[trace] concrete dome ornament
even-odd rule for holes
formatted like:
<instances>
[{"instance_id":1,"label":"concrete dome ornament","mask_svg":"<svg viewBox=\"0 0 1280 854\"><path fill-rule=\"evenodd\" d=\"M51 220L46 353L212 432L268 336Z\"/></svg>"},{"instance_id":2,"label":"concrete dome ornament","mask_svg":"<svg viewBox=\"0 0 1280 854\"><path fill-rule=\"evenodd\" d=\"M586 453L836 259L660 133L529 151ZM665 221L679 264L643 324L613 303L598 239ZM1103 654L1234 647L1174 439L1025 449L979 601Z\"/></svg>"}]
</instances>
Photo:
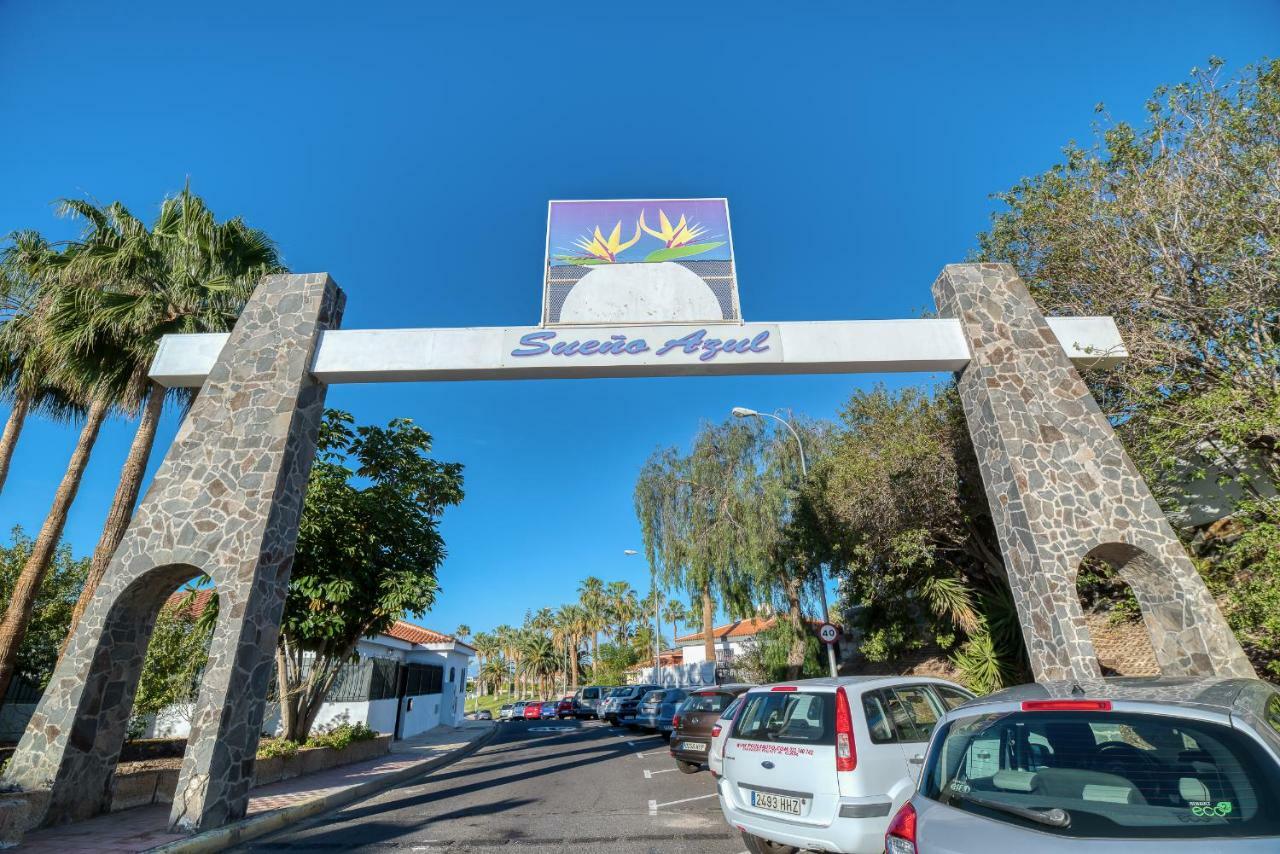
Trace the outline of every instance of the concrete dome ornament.
<instances>
[{"instance_id":1,"label":"concrete dome ornament","mask_svg":"<svg viewBox=\"0 0 1280 854\"><path fill-rule=\"evenodd\" d=\"M615 264L596 266L581 278L565 298L559 317L561 324L585 324L687 322L691 323L720 322L724 318L719 301L703 279L682 265L672 262Z\"/></svg>"}]
</instances>

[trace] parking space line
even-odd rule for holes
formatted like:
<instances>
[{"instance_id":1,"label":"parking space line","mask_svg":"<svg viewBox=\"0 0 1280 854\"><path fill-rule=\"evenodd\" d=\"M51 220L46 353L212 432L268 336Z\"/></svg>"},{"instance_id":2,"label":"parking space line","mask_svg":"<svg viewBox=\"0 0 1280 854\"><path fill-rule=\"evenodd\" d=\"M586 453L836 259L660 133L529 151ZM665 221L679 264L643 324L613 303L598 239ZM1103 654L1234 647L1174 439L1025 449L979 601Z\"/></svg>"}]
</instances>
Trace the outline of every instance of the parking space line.
<instances>
[{"instance_id":1,"label":"parking space line","mask_svg":"<svg viewBox=\"0 0 1280 854\"><path fill-rule=\"evenodd\" d=\"M638 752L633 755L639 758L644 758L649 756L662 755L669 755L669 751L662 750L658 751L653 751L646 753L642 752Z\"/></svg>"},{"instance_id":2,"label":"parking space line","mask_svg":"<svg viewBox=\"0 0 1280 854\"><path fill-rule=\"evenodd\" d=\"M673 772L677 769L671 768L654 771L646 770L644 772L645 779L652 779L652 776L656 774Z\"/></svg>"},{"instance_id":3,"label":"parking space line","mask_svg":"<svg viewBox=\"0 0 1280 854\"><path fill-rule=\"evenodd\" d=\"M663 807L667 807L684 803L715 797L719 794L714 792L706 795L692 797L664 803L659 803L654 800L649 800L649 815L652 816L656 815L659 808Z\"/></svg>"}]
</instances>

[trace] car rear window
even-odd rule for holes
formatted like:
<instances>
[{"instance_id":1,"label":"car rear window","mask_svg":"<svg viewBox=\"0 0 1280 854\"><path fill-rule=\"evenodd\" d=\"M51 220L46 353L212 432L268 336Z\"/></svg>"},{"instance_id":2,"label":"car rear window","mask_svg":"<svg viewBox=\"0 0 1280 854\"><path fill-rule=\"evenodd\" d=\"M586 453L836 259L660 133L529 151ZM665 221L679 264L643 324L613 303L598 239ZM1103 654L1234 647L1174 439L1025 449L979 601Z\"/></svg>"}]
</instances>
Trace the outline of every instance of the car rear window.
<instances>
[{"instance_id":1,"label":"car rear window","mask_svg":"<svg viewBox=\"0 0 1280 854\"><path fill-rule=\"evenodd\" d=\"M695 692L688 697L683 707L683 711L694 712L719 712L724 710L732 699L732 695L714 692Z\"/></svg>"},{"instance_id":2,"label":"car rear window","mask_svg":"<svg viewBox=\"0 0 1280 854\"><path fill-rule=\"evenodd\" d=\"M582 692L582 699L599 699L599 688L585 688Z\"/></svg>"},{"instance_id":3,"label":"car rear window","mask_svg":"<svg viewBox=\"0 0 1280 854\"><path fill-rule=\"evenodd\" d=\"M663 702L667 692L661 691L652 691L645 695L643 699L647 703L659 703Z\"/></svg>"},{"instance_id":4,"label":"car rear window","mask_svg":"<svg viewBox=\"0 0 1280 854\"><path fill-rule=\"evenodd\" d=\"M1115 838L1179 838L1269 836L1280 833L1280 768L1241 732L1216 724L1171 716L1110 712L1017 712L960 718L946 725L930 752L921 791L926 797L988 818L1064 836ZM1067 811L1065 827L1010 813L1009 808L1045 813L1055 808Z\"/></svg>"},{"instance_id":5,"label":"car rear window","mask_svg":"<svg viewBox=\"0 0 1280 854\"><path fill-rule=\"evenodd\" d=\"M808 744L834 744L834 695L829 693L776 692L770 691L745 694L744 707L735 724L734 737L745 740Z\"/></svg>"}]
</instances>

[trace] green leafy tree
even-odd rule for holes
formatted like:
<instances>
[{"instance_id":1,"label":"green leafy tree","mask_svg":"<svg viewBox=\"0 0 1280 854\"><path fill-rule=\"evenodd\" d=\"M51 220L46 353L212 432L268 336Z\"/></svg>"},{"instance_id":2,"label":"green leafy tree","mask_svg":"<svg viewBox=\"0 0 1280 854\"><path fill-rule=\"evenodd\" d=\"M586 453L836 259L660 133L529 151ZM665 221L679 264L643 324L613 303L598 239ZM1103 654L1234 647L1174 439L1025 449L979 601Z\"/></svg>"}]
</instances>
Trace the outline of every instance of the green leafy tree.
<instances>
[{"instance_id":1,"label":"green leafy tree","mask_svg":"<svg viewBox=\"0 0 1280 854\"><path fill-rule=\"evenodd\" d=\"M810 485L814 523L829 560L839 568L840 588L846 606L857 606L862 653L873 661L887 661L932 642L954 653L970 681L990 689L1024 672L1020 630L1004 579L1003 563L964 418L953 386L946 385L929 394L911 387L894 393L882 388L854 394L842 411L842 429L834 436L830 454L818 465ZM983 651L988 651L986 665L976 664Z\"/></svg>"},{"instance_id":2,"label":"green leafy tree","mask_svg":"<svg viewBox=\"0 0 1280 854\"><path fill-rule=\"evenodd\" d=\"M631 644L618 644L606 641L599 646L599 657L594 664L592 678L593 682L604 685L623 685L626 681L625 675L626 670L639 662L640 658Z\"/></svg>"},{"instance_id":3,"label":"green leafy tree","mask_svg":"<svg viewBox=\"0 0 1280 854\"><path fill-rule=\"evenodd\" d=\"M16 656L16 671L42 690L46 686L56 664L60 645L70 622L72 610L88 571L88 559L74 559L69 548L64 542L55 552L48 572L44 577L31 609L31 615L25 636ZM33 542L19 526L11 530L10 544L0 546L0 607L7 605L19 577L31 554Z\"/></svg>"},{"instance_id":4,"label":"green leafy tree","mask_svg":"<svg viewBox=\"0 0 1280 854\"><path fill-rule=\"evenodd\" d=\"M161 713L183 717L189 722L200 688L215 620L211 618L216 612L216 603L204 614L196 614L192 607L194 596L193 591L175 603L167 604L161 609L148 646L133 708L130 729L132 736L140 736L148 716Z\"/></svg>"},{"instance_id":5,"label":"green leafy tree","mask_svg":"<svg viewBox=\"0 0 1280 854\"><path fill-rule=\"evenodd\" d=\"M608 613L604 582L599 577L589 576L580 583L578 590L580 604L586 615L591 645L591 660L593 664L598 660L599 634L608 628Z\"/></svg>"},{"instance_id":6,"label":"green leafy tree","mask_svg":"<svg viewBox=\"0 0 1280 854\"><path fill-rule=\"evenodd\" d=\"M383 631L406 613L420 615L432 605L438 588L435 573L445 557L445 545L437 527L443 510L462 501L462 465L430 459L431 435L407 419L393 419L386 427L354 426L350 414L330 409L323 422L300 525L297 549L277 654L277 674L285 739L304 740L341 665L351 659L360 638Z\"/></svg>"},{"instance_id":7,"label":"green leafy tree","mask_svg":"<svg viewBox=\"0 0 1280 854\"><path fill-rule=\"evenodd\" d=\"M1274 536L1280 468L1280 267L1276 263L1280 221L1280 61L1268 61L1228 77L1220 60L1212 59L1206 69L1194 69L1186 82L1158 89L1148 102L1145 123L1111 122L1102 110L1092 146L1068 145L1060 163L996 196L1005 205L979 240L979 259L1013 263L1046 314L1111 315L1120 327L1130 357L1120 368L1087 373L1086 380L1140 470L1167 510L1182 509L1195 479L1224 480L1232 519L1219 543L1216 530L1189 544L1202 553L1201 568L1255 666L1274 674L1280 639L1267 617L1279 597L1275 567L1264 544ZM1111 596L1104 574L1088 571L1085 597Z\"/></svg>"}]
</instances>

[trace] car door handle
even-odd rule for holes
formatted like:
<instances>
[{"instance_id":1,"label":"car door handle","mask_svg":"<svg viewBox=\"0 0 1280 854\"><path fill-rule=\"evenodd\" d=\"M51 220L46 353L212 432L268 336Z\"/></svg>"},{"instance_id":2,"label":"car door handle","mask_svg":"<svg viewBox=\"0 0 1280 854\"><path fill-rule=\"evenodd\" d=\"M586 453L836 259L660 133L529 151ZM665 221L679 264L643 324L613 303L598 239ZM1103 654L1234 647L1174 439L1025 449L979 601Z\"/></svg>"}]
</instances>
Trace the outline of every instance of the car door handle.
<instances>
[{"instance_id":1,"label":"car door handle","mask_svg":"<svg viewBox=\"0 0 1280 854\"><path fill-rule=\"evenodd\" d=\"M910 764L917 765L922 765L924 761L923 755L916 754L918 755L913 756L908 760Z\"/></svg>"}]
</instances>

